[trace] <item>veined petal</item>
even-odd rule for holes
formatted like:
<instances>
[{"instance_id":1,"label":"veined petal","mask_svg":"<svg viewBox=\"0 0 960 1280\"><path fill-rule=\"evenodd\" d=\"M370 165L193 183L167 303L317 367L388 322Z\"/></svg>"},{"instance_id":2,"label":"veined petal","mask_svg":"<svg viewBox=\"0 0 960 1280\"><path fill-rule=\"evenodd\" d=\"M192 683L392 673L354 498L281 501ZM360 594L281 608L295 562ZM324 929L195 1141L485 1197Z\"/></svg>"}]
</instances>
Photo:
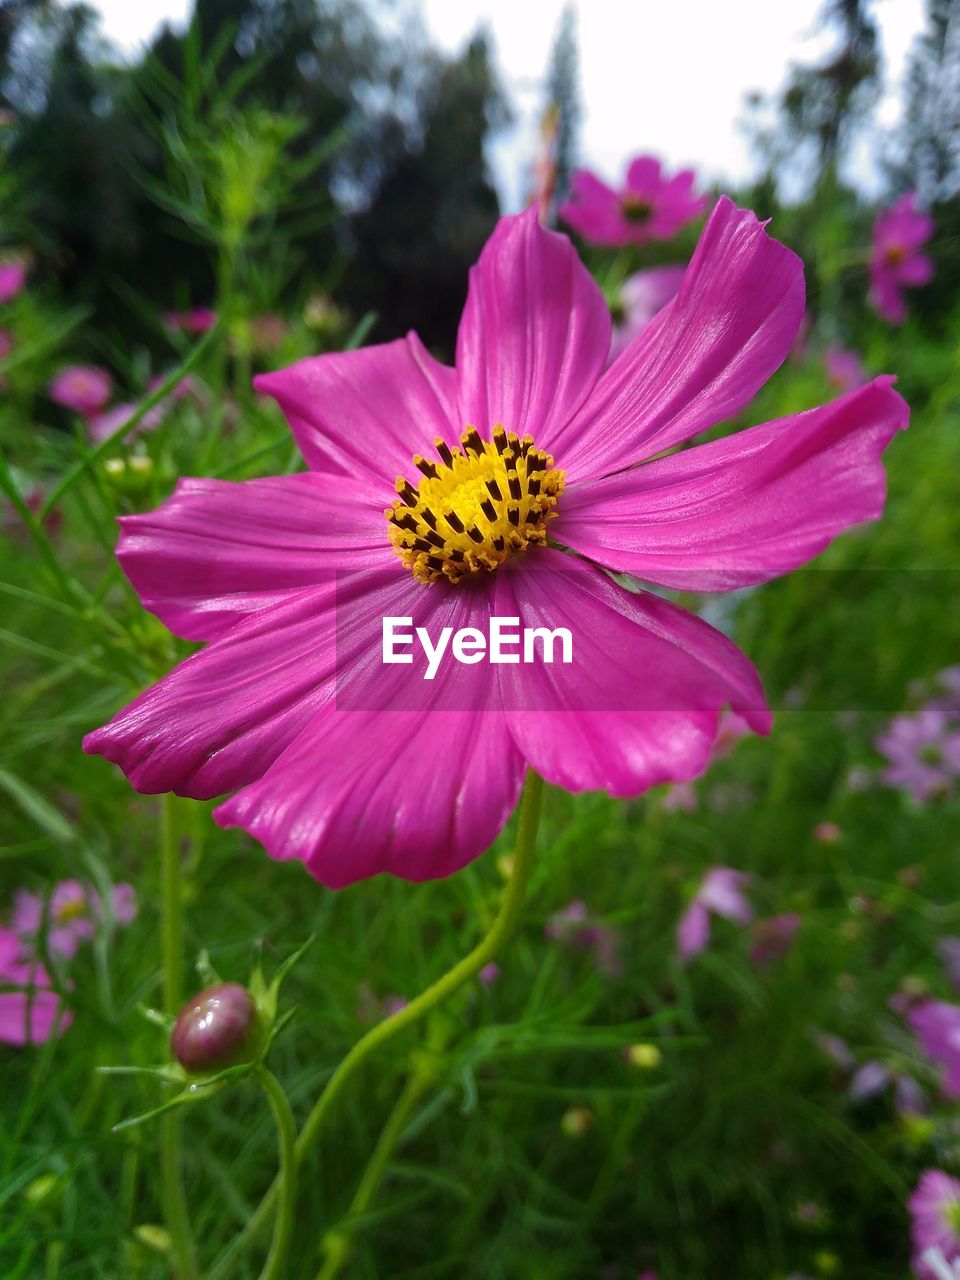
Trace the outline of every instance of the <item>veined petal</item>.
<instances>
[{"instance_id":1,"label":"veined petal","mask_svg":"<svg viewBox=\"0 0 960 1280\"><path fill-rule=\"evenodd\" d=\"M158 615L173 633L192 640L215 640L241 618L284 599L289 593L330 581L333 572L390 566L395 558L387 535L382 488L366 478L313 472L234 483L209 479L182 479L169 500L154 511L122 518L118 558L146 608Z\"/></svg>"},{"instance_id":2,"label":"veined petal","mask_svg":"<svg viewBox=\"0 0 960 1280\"><path fill-rule=\"evenodd\" d=\"M569 790L602 789L615 796L634 796L659 783L690 780L705 768L715 739L719 709L729 701L759 733L768 731L769 719L758 677L750 662L728 639L696 617L656 596L629 593L596 568L551 549L529 554L498 571L494 614L519 618L521 627L565 628L571 633L573 661L500 666L501 696L517 746L530 765L550 781Z\"/></svg>"},{"instance_id":3,"label":"veined petal","mask_svg":"<svg viewBox=\"0 0 960 1280\"><path fill-rule=\"evenodd\" d=\"M517 216L502 218L471 272L468 296L457 338L457 384L460 422L476 426L484 438L498 422L521 437L529 431L540 448L550 450L555 436L589 396L603 368L610 348L611 320L604 298L566 237L541 228L535 207Z\"/></svg>"},{"instance_id":4,"label":"veined petal","mask_svg":"<svg viewBox=\"0 0 960 1280\"><path fill-rule=\"evenodd\" d=\"M360 692L346 688L336 705L328 704L264 776L219 807L213 816L222 827L243 827L277 859L301 859L312 876L334 889L382 872L417 881L449 875L486 850L517 803L525 766L497 702L495 684L488 667L447 662L429 684L411 667L382 667ZM443 627L486 626L490 593L433 586L421 587L409 615L436 640Z\"/></svg>"},{"instance_id":5,"label":"veined petal","mask_svg":"<svg viewBox=\"0 0 960 1280\"><path fill-rule=\"evenodd\" d=\"M736 414L790 353L804 311L803 263L792 251L768 236L753 212L737 209L729 199L721 197L708 220L677 295L611 365L584 407L551 442L552 451L569 480L610 474L659 453Z\"/></svg>"},{"instance_id":6,"label":"veined petal","mask_svg":"<svg viewBox=\"0 0 960 1280\"><path fill-rule=\"evenodd\" d=\"M106 726L87 735L82 746L87 753L103 755L122 769L136 790L149 794L169 791L206 800L250 783L261 776L321 709L336 697L338 671L364 659L371 644L370 617L406 612L423 589L396 561L395 567L346 575L328 574L326 583L291 595L288 599L239 622L221 638L185 661L115 716Z\"/></svg>"},{"instance_id":7,"label":"veined petal","mask_svg":"<svg viewBox=\"0 0 960 1280\"><path fill-rule=\"evenodd\" d=\"M287 417L304 458L312 469L357 472L384 486L385 501L391 497L394 477L409 470L411 454L431 451L437 436L454 445L462 433L455 416L455 372L433 359L413 332L404 339L351 351L307 358L283 370L257 376L255 389L276 399Z\"/></svg>"},{"instance_id":8,"label":"veined petal","mask_svg":"<svg viewBox=\"0 0 960 1280\"><path fill-rule=\"evenodd\" d=\"M568 487L553 532L559 541L602 564L672 588L699 591L724 591L764 581L792 570L819 553L846 527L880 516L887 489L881 454L893 436L907 426L909 410L886 376L823 406L680 452L602 480Z\"/></svg>"}]
</instances>

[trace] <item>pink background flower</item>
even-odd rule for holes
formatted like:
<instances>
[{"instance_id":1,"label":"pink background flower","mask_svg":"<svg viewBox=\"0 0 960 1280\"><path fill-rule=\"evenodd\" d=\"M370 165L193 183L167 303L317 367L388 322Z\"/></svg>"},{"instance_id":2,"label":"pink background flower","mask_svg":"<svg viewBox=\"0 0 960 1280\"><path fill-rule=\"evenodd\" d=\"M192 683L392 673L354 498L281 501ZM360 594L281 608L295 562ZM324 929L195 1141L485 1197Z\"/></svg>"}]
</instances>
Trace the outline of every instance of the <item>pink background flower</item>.
<instances>
[{"instance_id":1,"label":"pink background flower","mask_svg":"<svg viewBox=\"0 0 960 1280\"><path fill-rule=\"evenodd\" d=\"M113 380L108 371L100 367L85 365L75 365L62 368L51 381L48 393L54 402L85 417L89 417L101 411L109 400L112 392Z\"/></svg>"},{"instance_id":2,"label":"pink background flower","mask_svg":"<svg viewBox=\"0 0 960 1280\"><path fill-rule=\"evenodd\" d=\"M870 259L870 302L879 315L892 324L903 324L907 315L903 288L925 285L933 279L934 269L932 260L919 250L933 235L934 223L930 215L917 210L915 192L906 192L890 209L879 213L873 228L873 244Z\"/></svg>"},{"instance_id":3,"label":"pink background flower","mask_svg":"<svg viewBox=\"0 0 960 1280\"><path fill-rule=\"evenodd\" d=\"M670 239L686 224L699 216L706 208L706 198L693 196L695 173L691 170L684 170L668 178L658 159L652 156L639 156L630 163L623 186L616 191L588 170L575 170L571 179L571 198L557 209L560 218L587 240L593 243L612 246Z\"/></svg>"}]
</instances>

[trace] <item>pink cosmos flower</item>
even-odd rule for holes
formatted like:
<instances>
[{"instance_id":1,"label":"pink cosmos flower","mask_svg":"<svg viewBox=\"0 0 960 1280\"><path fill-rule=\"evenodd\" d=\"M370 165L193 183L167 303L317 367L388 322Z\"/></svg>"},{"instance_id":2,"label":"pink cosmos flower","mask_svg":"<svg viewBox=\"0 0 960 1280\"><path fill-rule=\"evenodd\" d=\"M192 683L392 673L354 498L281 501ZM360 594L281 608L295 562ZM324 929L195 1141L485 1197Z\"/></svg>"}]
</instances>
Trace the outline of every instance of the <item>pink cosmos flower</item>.
<instances>
[{"instance_id":1,"label":"pink cosmos flower","mask_svg":"<svg viewBox=\"0 0 960 1280\"><path fill-rule=\"evenodd\" d=\"M873 244L870 259L870 303L880 316L892 324L903 324L907 314L902 288L925 285L932 280L934 272L932 259L919 251L933 233L934 223L930 215L916 209L916 193L911 191L902 196L891 208L879 214L873 227Z\"/></svg>"},{"instance_id":2,"label":"pink cosmos flower","mask_svg":"<svg viewBox=\"0 0 960 1280\"><path fill-rule=\"evenodd\" d=\"M741 925L749 924L753 916L753 910L741 889L751 878L749 874L726 867L716 867L708 871L701 885L680 922L677 933L677 952L681 960L686 962L704 950L710 940L710 914L716 914Z\"/></svg>"},{"instance_id":3,"label":"pink cosmos flower","mask_svg":"<svg viewBox=\"0 0 960 1280\"><path fill-rule=\"evenodd\" d=\"M870 380L858 353L832 345L824 350L823 361L827 378L842 392L848 392L863 386Z\"/></svg>"},{"instance_id":4,"label":"pink cosmos flower","mask_svg":"<svg viewBox=\"0 0 960 1280\"><path fill-rule=\"evenodd\" d=\"M693 196L695 173L685 169L669 179L662 169L659 160L652 156L639 156L630 163L623 186L616 191L587 170L574 170L570 184L571 198L557 209L559 216L586 240L599 245L619 246L631 243L640 245L652 240L669 240L686 224L700 215L706 207L706 198Z\"/></svg>"},{"instance_id":5,"label":"pink cosmos flower","mask_svg":"<svg viewBox=\"0 0 960 1280\"><path fill-rule=\"evenodd\" d=\"M215 324L217 320L217 314L212 308L199 307L183 312L177 312L171 311L164 314L164 325L171 329L192 335L196 335L209 331Z\"/></svg>"},{"instance_id":6,"label":"pink cosmos flower","mask_svg":"<svg viewBox=\"0 0 960 1280\"><path fill-rule=\"evenodd\" d=\"M102 410L109 400L112 391L113 381L108 371L98 366L76 365L62 368L49 384L48 394L54 402L85 417L90 417Z\"/></svg>"},{"instance_id":7,"label":"pink cosmos flower","mask_svg":"<svg viewBox=\"0 0 960 1280\"><path fill-rule=\"evenodd\" d=\"M0 1043L16 1046L41 1043L49 1039L53 1034L62 1035L71 1022L71 1014L63 1008L60 998L50 987L49 975L24 947L20 938L10 930L0 927Z\"/></svg>"},{"instance_id":8,"label":"pink cosmos flower","mask_svg":"<svg viewBox=\"0 0 960 1280\"><path fill-rule=\"evenodd\" d=\"M610 318L604 298L565 237L540 228L535 210L501 220L472 273L453 370L434 361L414 335L385 345L315 357L257 379L256 387L281 402L310 471L244 483L186 479L158 511L123 518L118 557L142 599L177 635L209 643L84 741L84 748L119 764L137 789L207 798L237 792L214 812L222 827L243 827L279 859L300 858L316 878L336 888L382 871L417 880L450 874L486 850L515 806L527 766L563 788L634 796L659 783L689 780L706 768L722 707L729 703L760 733L770 723L756 671L726 636L658 595L623 590L599 565L672 587L722 591L764 581L809 560L850 524L879 516L886 491L881 452L907 420L907 408L886 377L828 405L664 457L665 452L738 413L789 352L803 308L802 266L756 219L724 198L715 207L677 295L608 369ZM382 662L386 616L406 618L434 643L446 632L484 633L492 616L571 632L571 662L515 665L449 661L429 674L419 652L410 666Z\"/></svg>"},{"instance_id":9,"label":"pink cosmos flower","mask_svg":"<svg viewBox=\"0 0 960 1280\"><path fill-rule=\"evenodd\" d=\"M894 717L886 731L876 739L876 748L887 758L888 764L881 776L888 786L899 788L909 793L917 803L923 804L932 798L949 792L960 773L960 732L950 722L943 708L929 704L912 715L904 714Z\"/></svg>"},{"instance_id":10,"label":"pink cosmos flower","mask_svg":"<svg viewBox=\"0 0 960 1280\"><path fill-rule=\"evenodd\" d=\"M630 343L677 293L686 270L684 266L677 264L651 268L635 273L624 282L619 291L618 304L614 309L614 323L610 357L611 364Z\"/></svg>"},{"instance_id":11,"label":"pink cosmos flower","mask_svg":"<svg viewBox=\"0 0 960 1280\"><path fill-rule=\"evenodd\" d=\"M944 1273L933 1264L933 1259L923 1257L930 1251L938 1251L943 1262L950 1267L960 1259L960 1181L940 1170L925 1170L907 1204L912 1218L911 1235L915 1253L914 1266L921 1280L940 1280Z\"/></svg>"},{"instance_id":12,"label":"pink cosmos flower","mask_svg":"<svg viewBox=\"0 0 960 1280\"><path fill-rule=\"evenodd\" d=\"M22 292L25 286L27 277L27 266L23 261L9 260L0 263L0 304L5 304L11 301Z\"/></svg>"},{"instance_id":13,"label":"pink cosmos flower","mask_svg":"<svg viewBox=\"0 0 960 1280\"><path fill-rule=\"evenodd\" d=\"M48 951L70 958L74 956L81 942L92 940L104 922L106 915L101 897L92 887L75 880L65 880L56 885L51 894L46 918ZM20 890L15 894L10 924L14 933L24 939L34 939L43 929L45 901L42 895L26 890ZM128 883L113 886L110 915L118 925L130 924L137 914L136 891Z\"/></svg>"}]
</instances>

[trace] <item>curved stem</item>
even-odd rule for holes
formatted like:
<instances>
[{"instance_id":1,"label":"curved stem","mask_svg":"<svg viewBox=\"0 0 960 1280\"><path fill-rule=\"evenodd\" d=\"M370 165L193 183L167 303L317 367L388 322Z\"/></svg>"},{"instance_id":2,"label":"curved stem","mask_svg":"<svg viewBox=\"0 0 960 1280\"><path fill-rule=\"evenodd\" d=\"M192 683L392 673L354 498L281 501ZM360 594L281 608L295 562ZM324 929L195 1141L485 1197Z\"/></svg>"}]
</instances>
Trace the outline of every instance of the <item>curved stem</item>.
<instances>
[{"instance_id":1,"label":"curved stem","mask_svg":"<svg viewBox=\"0 0 960 1280\"><path fill-rule=\"evenodd\" d=\"M162 801L160 836L162 876L162 943L164 1010L171 1016L177 1016L182 999L182 907L181 856L175 820L175 797L166 794ZM172 1239L178 1274L185 1280L194 1280L198 1275L195 1261L181 1167L181 1111L175 1108L162 1117L161 1138L161 1184L164 1215Z\"/></svg>"},{"instance_id":2,"label":"curved stem","mask_svg":"<svg viewBox=\"0 0 960 1280\"><path fill-rule=\"evenodd\" d=\"M316 1280L334 1280L349 1257L355 1223L370 1206L385 1174L395 1147L414 1108L428 1086L431 1077L428 1071L414 1069L386 1122L350 1205L346 1222L343 1227L328 1234L324 1242L326 1257Z\"/></svg>"},{"instance_id":3,"label":"curved stem","mask_svg":"<svg viewBox=\"0 0 960 1280\"><path fill-rule=\"evenodd\" d=\"M295 1155L296 1128L294 1118L286 1094L272 1073L261 1063L255 1068L255 1074L266 1094L276 1121L280 1158L279 1185L279 1202L270 1252L260 1276L260 1280L282 1280L295 1220L297 1185L297 1167Z\"/></svg>"},{"instance_id":4,"label":"curved stem","mask_svg":"<svg viewBox=\"0 0 960 1280\"><path fill-rule=\"evenodd\" d=\"M473 977L499 954L518 922L530 877L542 798L542 778L528 770L521 804L519 826L511 876L498 914L488 933L472 951L405 1007L374 1027L353 1046L334 1071L308 1118L296 1142L296 1160L299 1165L316 1141L337 1098L353 1074L374 1051L404 1030L418 1022ZM278 1178L268 1190L243 1230L234 1240L220 1261L209 1274L209 1280L223 1280L240 1254L247 1249L264 1226L279 1192Z\"/></svg>"}]
</instances>

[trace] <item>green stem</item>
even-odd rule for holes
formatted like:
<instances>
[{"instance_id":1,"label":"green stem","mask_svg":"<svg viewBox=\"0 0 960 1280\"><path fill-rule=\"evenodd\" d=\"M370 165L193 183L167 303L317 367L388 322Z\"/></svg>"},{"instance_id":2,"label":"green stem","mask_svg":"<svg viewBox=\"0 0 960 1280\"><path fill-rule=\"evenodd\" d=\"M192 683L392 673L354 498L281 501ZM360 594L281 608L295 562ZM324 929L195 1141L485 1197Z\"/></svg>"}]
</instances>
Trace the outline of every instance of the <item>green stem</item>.
<instances>
[{"instance_id":1,"label":"green stem","mask_svg":"<svg viewBox=\"0 0 960 1280\"><path fill-rule=\"evenodd\" d=\"M182 908L181 855L175 819L175 797L166 794L162 801L160 836L162 875L162 942L164 1011L176 1017L182 1001ZM161 1186L165 1219L172 1241L178 1276L185 1280L194 1280L199 1275L195 1261L181 1167L181 1110L175 1109L163 1115L161 1134Z\"/></svg>"},{"instance_id":2,"label":"green stem","mask_svg":"<svg viewBox=\"0 0 960 1280\"><path fill-rule=\"evenodd\" d=\"M511 876L498 914L488 933L472 951L405 1007L375 1026L352 1047L331 1076L309 1116L296 1142L296 1159L299 1166L319 1136L328 1115L344 1087L367 1058L381 1046L422 1019L472 978L498 955L518 923L532 868L532 862L540 814L543 784L538 775L528 770L521 804L519 826ZM279 1192L279 1179L275 1179L245 1227L210 1273L208 1280L223 1280L241 1253L247 1249L265 1225Z\"/></svg>"},{"instance_id":3,"label":"green stem","mask_svg":"<svg viewBox=\"0 0 960 1280\"><path fill-rule=\"evenodd\" d=\"M255 1073L266 1094L276 1121L280 1159L280 1180L279 1203L270 1251L259 1280L282 1280L287 1256L294 1228L297 1190L297 1167L295 1154L296 1128L294 1119L287 1097L279 1083L269 1070L261 1063L255 1068Z\"/></svg>"},{"instance_id":4,"label":"green stem","mask_svg":"<svg viewBox=\"0 0 960 1280\"><path fill-rule=\"evenodd\" d=\"M395 1147L414 1108L428 1086L432 1073L422 1070L414 1070L388 1118L350 1205L346 1222L341 1228L328 1234L324 1242L326 1258L316 1280L334 1280L349 1257L356 1221L369 1209L385 1174Z\"/></svg>"}]
</instances>

